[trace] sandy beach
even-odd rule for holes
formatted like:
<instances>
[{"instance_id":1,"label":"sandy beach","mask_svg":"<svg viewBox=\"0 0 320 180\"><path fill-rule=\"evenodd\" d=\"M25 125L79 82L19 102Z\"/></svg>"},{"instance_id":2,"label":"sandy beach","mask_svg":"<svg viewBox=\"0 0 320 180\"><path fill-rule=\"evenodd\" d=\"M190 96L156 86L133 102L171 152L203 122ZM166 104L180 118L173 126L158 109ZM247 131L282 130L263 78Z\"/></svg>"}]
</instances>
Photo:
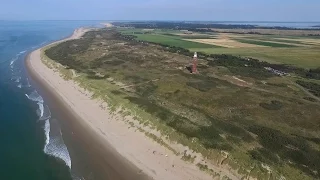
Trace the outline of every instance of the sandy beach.
<instances>
[{"instance_id":1,"label":"sandy beach","mask_svg":"<svg viewBox=\"0 0 320 180\"><path fill-rule=\"evenodd\" d=\"M173 153L144 135L145 134L131 128L124 122L122 117L109 111L105 103L91 98L91 93L86 91L73 81L64 80L57 71L49 68L41 61L41 49L37 49L29 54L26 60L27 69L35 81L56 99L61 103L61 108L68 112L72 121L82 128L81 133L82 137L91 142L90 148L94 149L97 161L96 165L100 168L112 168L119 173L115 179L132 179L178 180L202 180L213 179L210 175L201 171L193 164L184 161ZM81 28L74 31L73 35L63 40L55 42L55 43L67 40L79 38L90 29Z\"/></svg>"}]
</instances>

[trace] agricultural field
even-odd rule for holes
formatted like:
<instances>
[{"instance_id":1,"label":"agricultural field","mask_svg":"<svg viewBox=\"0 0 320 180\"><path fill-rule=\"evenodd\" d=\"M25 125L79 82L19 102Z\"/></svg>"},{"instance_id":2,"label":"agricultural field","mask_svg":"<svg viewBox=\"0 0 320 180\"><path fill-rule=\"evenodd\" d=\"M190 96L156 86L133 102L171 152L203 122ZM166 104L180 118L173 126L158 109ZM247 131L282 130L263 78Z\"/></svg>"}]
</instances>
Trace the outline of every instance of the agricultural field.
<instances>
[{"instance_id":1,"label":"agricultural field","mask_svg":"<svg viewBox=\"0 0 320 180\"><path fill-rule=\"evenodd\" d=\"M209 54L229 54L239 56L255 58L264 61L274 63L287 64L304 68L313 68L320 67L320 38L305 36L290 36L285 33L281 33L281 35L270 35L248 34L237 34L213 32L207 33L201 33L197 32L192 34L185 34L180 31L174 30L154 30L144 31L141 29L123 29L119 31L123 33L123 34L136 36L138 40L156 43L171 46L175 46L187 49L191 51L203 52Z\"/></svg>"},{"instance_id":2,"label":"agricultural field","mask_svg":"<svg viewBox=\"0 0 320 180\"><path fill-rule=\"evenodd\" d=\"M201 35L183 36L178 35L179 31L165 31L155 30L157 31L151 30L135 30L128 29L130 30L125 30L119 31L124 34L129 35L133 35L137 37L136 39L138 40L145 41L162 44L164 45L173 46L189 49L190 48L216 48L220 46L215 46L213 45L195 42L185 40L181 37L187 38L185 39L192 38L202 38L200 37L206 38L210 38L210 36Z\"/></svg>"},{"instance_id":3,"label":"agricultural field","mask_svg":"<svg viewBox=\"0 0 320 180\"><path fill-rule=\"evenodd\" d=\"M117 30L109 29L88 32L82 39L68 41L45 50L44 54L54 62L62 64L66 69L62 72L65 78L77 81L83 87L93 92L95 98L101 98L116 110L120 107L125 108L129 114L140 121L139 130L145 126L161 132L161 136L147 132L148 136L152 137L177 154L185 154L174 147L170 146L170 142L177 142L187 147L191 150L189 155L180 157L196 164L201 169L219 176L219 172L214 171L210 164L228 169L243 178L248 177L260 179L284 179L296 180L305 179L320 179L320 82L320 69L305 71L299 68L299 73L281 77L265 69L265 66L277 67L277 65L265 63L236 56L224 55L217 55L199 59L197 74L190 74L188 68L193 58L176 52L171 52L172 47L165 47L178 44L191 50L211 52L216 51L221 54L228 51L246 52L245 47L237 48L215 47L215 45L187 41L194 38L185 38L196 35L186 35L176 31L169 32L148 30L146 34L141 34L136 30L123 30L121 35ZM268 53L275 49L279 48L279 53L297 47L256 47L257 54L270 49ZM200 34L204 38L219 38L220 34ZM191 153L200 153L203 159L197 158ZM159 43L155 44L138 41L139 39ZM138 39L128 39L128 35L136 35ZM191 44L181 44L181 42L190 42ZM71 72L75 72L78 76L73 76ZM255 53L253 49L248 55ZM315 53L308 56L318 56ZM236 37L229 37L235 41ZM302 56L309 54L305 52ZM237 38L247 38L243 36ZM202 164L205 160L206 165Z\"/></svg>"},{"instance_id":4,"label":"agricultural field","mask_svg":"<svg viewBox=\"0 0 320 180\"><path fill-rule=\"evenodd\" d=\"M223 29L213 28L212 30L223 33L230 33L249 34L258 34L269 35L294 36L303 36L316 35L320 35L320 31L319 29L315 30L292 30L274 29L266 29L262 28L258 29L243 29L239 28L235 29Z\"/></svg>"}]
</instances>

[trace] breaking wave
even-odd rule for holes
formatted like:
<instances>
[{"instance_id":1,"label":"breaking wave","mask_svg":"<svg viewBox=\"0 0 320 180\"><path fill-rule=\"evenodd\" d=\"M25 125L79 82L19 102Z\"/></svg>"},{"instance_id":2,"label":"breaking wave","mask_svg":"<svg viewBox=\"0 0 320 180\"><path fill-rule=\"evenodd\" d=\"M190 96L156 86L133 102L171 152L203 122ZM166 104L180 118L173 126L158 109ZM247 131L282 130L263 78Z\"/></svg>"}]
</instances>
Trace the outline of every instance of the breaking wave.
<instances>
[{"instance_id":1,"label":"breaking wave","mask_svg":"<svg viewBox=\"0 0 320 180\"><path fill-rule=\"evenodd\" d=\"M15 61L17 61L19 57L19 55L16 55L16 57L12 58L10 62L11 69L12 67L13 69L13 63L14 65Z\"/></svg>"},{"instance_id":2,"label":"breaking wave","mask_svg":"<svg viewBox=\"0 0 320 180\"><path fill-rule=\"evenodd\" d=\"M26 52L28 51L22 51L18 53L18 55L17 53L15 57L11 59L10 63L10 67L13 68L14 63L18 60L20 56Z\"/></svg>"},{"instance_id":3,"label":"breaking wave","mask_svg":"<svg viewBox=\"0 0 320 180\"><path fill-rule=\"evenodd\" d=\"M43 106L44 101L42 97L42 95L41 97L35 89L31 94L27 95L29 94L25 94L29 100L30 99L32 101L37 102L37 103L39 107L38 112L39 110L38 116L39 114L39 120L43 117L44 113L44 104Z\"/></svg>"},{"instance_id":4,"label":"breaking wave","mask_svg":"<svg viewBox=\"0 0 320 180\"><path fill-rule=\"evenodd\" d=\"M58 123L55 119L51 119L51 114L50 110L48 106L44 104L44 101L41 95L40 96L36 90L33 91L33 92L29 94L25 94L28 99L37 103L39 107L37 111L37 115L39 116L39 121L43 121L45 122L44 126L44 130L46 139L44 148L44 152L49 155L60 159L64 161L67 166L71 169L71 160L67 147L64 142L62 136L61 129Z\"/></svg>"},{"instance_id":5,"label":"breaking wave","mask_svg":"<svg viewBox=\"0 0 320 180\"><path fill-rule=\"evenodd\" d=\"M61 130L56 120L54 119L51 120L49 119L45 121L44 129L46 138L46 142L44 148L44 152L49 155L56 157L64 161L67 166L71 169L71 160L67 147L64 142L62 136ZM51 124L50 122L52 122L52 126Z\"/></svg>"},{"instance_id":6,"label":"breaking wave","mask_svg":"<svg viewBox=\"0 0 320 180\"><path fill-rule=\"evenodd\" d=\"M51 118L51 112L48 106L47 105L39 104L38 102L39 107L42 107L37 110L37 114L39 117L39 121L41 121L46 120Z\"/></svg>"},{"instance_id":7,"label":"breaking wave","mask_svg":"<svg viewBox=\"0 0 320 180\"><path fill-rule=\"evenodd\" d=\"M18 53L20 54L20 55L25 53L27 51L22 51Z\"/></svg>"}]
</instances>

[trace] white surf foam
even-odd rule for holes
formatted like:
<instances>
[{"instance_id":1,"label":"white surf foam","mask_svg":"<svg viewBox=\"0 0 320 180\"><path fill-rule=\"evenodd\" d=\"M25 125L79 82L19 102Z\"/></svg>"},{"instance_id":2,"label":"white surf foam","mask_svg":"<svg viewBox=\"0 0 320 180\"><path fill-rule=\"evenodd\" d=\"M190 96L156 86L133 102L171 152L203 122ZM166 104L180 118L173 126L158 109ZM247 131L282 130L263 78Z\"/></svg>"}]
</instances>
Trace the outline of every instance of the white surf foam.
<instances>
[{"instance_id":1,"label":"white surf foam","mask_svg":"<svg viewBox=\"0 0 320 180\"><path fill-rule=\"evenodd\" d=\"M54 124L52 126L50 123L51 119L51 113L49 107L46 105L44 105L44 101L41 95L40 96L36 90L33 91L33 92L29 94L25 94L27 98L31 100L32 101L37 102L39 108L37 111L37 113L39 117L39 121L45 121L44 128L45 135L46 139L44 147L44 152L49 155L60 159L64 161L67 166L71 169L71 159L67 147L64 143L60 127L56 120L53 119Z\"/></svg>"},{"instance_id":2,"label":"white surf foam","mask_svg":"<svg viewBox=\"0 0 320 180\"><path fill-rule=\"evenodd\" d=\"M28 98L29 99L36 102L40 102L43 103L44 101L42 97L42 95L41 97L35 89L33 92L28 95L29 94L25 94Z\"/></svg>"},{"instance_id":3,"label":"white surf foam","mask_svg":"<svg viewBox=\"0 0 320 180\"><path fill-rule=\"evenodd\" d=\"M38 111L37 109L37 114L39 117L39 121L42 121L47 120L51 118L51 112L48 106L46 105L40 104L39 107ZM41 106L43 107L40 107Z\"/></svg>"},{"instance_id":4,"label":"white surf foam","mask_svg":"<svg viewBox=\"0 0 320 180\"><path fill-rule=\"evenodd\" d=\"M23 54L27 51L22 51L20 52L19 53L19 54Z\"/></svg>"},{"instance_id":5,"label":"white surf foam","mask_svg":"<svg viewBox=\"0 0 320 180\"><path fill-rule=\"evenodd\" d=\"M28 78L26 78L27 83L26 87L31 87L30 83Z\"/></svg>"},{"instance_id":6,"label":"white surf foam","mask_svg":"<svg viewBox=\"0 0 320 180\"><path fill-rule=\"evenodd\" d=\"M11 68L13 68L13 66L14 62L18 60L19 56L20 55L16 55L16 57L12 58L10 64Z\"/></svg>"},{"instance_id":7,"label":"white surf foam","mask_svg":"<svg viewBox=\"0 0 320 180\"><path fill-rule=\"evenodd\" d=\"M19 83L21 79L21 77L17 77L15 81L17 83Z\"/></svg>"},{"instance_id":8,"label":"white surf foam","mask_svg":"<svg viewBox=\"0 0 320 180\"><path fill-rule=\"evenodd\" d=\"M44 150L45 152L46 147L49 143L50 137L50 124L49 120L46 120L44 128L46 139L46 141L45 145Z\"/></svg>"},{"instance_id":9,"label":"white surf foam","mask_svg":"<svg viewBox=\"0 0 320 180\"><path fill-rule=\"evenodd\" d=\"M71 159L67 148L63 141L61 134L59 134L59 133L52 136L50 134L51 128L50 124L50 120L46 120L44 128L45 133L46 137L46 143L44 147L44 152L49 155L53 156L60 159L64 161L67 166L71 169ZM61 133L60 129L59 130Z\"/></svg>"},{"instance_id":10,"label":"white surf foam","mask_svg":"<svg viewBox=\"0 0 320 180\"><path fill-rule=\"evenodd\" d=\"M21 89L22 88L22 84L20 84L18 85L16 86Z\"/></svg>"},{"instance_id":11,"label":"white surf foam","mask_svg":"<svg viewBox=\"0 0 320 180\"><path fill-rule=\"evenodd\" d=\"M43 117L44 111L44 104L43 106L44 101L42 97L42 95L41 97L35 89L33 92L28 95L29 94L25 94L27 98L31 100L32 101L37 102L37 103L39 107L39 111L40 111L38 115L39 115L39 119L41 119Z\"/></svg>"},{"instance_id":12,"label":"white surf foam","mask_svg":"<svg viewBox=\"0 0 320 180\"><path fill-rule=\"evenodd\" d=\"M38 104L40 112L40 116L39 114L40 118L42 118L44 114L44 107L43 103L39 102L36 104Z\"/></svg>"}]
</instances>

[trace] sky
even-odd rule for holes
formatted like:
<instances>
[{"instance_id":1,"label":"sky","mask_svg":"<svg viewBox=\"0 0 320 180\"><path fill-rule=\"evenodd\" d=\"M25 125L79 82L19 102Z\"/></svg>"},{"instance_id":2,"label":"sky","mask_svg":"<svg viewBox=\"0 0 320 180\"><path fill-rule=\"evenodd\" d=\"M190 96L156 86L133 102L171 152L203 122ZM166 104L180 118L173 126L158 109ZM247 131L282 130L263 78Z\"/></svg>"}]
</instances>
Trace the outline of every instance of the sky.
<instances>
[{"instance_id":1,"label":"sky","mask_svg":"<svg viewBox=\"0 0 320 180\"><path fill-rule=\"evenodd\" d=\"M185 20L218 21L292 21L298 22L302 21L313 22L320 22L320 0L0 0L0 20Z\"/></svg>"}]
</instances>

